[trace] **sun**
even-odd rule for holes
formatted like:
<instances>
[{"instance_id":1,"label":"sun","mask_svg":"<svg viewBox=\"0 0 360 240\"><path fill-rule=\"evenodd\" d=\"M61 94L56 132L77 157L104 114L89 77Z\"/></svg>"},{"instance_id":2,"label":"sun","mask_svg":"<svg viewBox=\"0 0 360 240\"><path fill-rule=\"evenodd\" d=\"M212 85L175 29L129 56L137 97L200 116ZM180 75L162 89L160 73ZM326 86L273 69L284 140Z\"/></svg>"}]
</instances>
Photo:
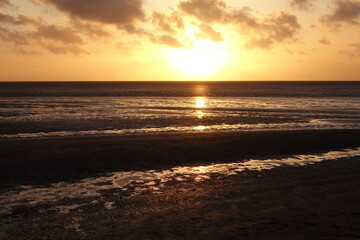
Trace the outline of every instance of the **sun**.
<instances>
[{"instance_id":1,"label":"sun","mask_svg":"<svg viewBox=\"0 0 360 240\"><path fill-rule=\"evenodd\" d=\"M229 60L229 55L225 43L213 42L209 40L196 40L191 48L181 49L169 49L168 53L170 57L171 63L176 69L180 70L182 74L189 76L203 76L210 75L217 71L224 66L228 64Z\"/></svg>"}]
</instances>

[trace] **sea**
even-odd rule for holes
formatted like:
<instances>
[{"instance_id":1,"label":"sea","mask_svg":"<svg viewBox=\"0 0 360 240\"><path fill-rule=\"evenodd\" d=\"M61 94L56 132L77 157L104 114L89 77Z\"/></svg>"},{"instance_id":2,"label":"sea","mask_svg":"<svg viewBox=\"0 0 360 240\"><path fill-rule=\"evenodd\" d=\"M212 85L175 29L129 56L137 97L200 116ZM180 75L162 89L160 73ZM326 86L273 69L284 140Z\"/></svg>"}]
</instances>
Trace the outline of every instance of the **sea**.
<instances>
[{"instance_id":1,"label":"sea","mask_svg":"<svg viewBox=\"0 0 360 240\"><path fill-rule=\"evenodd\" d=\"M13 139L78 137L95 136L110 136L144 134L202 133L213 132L260 131L316 129L360 129L360 82L0 82L0 140Z\"/></svg>"}]
</instances>

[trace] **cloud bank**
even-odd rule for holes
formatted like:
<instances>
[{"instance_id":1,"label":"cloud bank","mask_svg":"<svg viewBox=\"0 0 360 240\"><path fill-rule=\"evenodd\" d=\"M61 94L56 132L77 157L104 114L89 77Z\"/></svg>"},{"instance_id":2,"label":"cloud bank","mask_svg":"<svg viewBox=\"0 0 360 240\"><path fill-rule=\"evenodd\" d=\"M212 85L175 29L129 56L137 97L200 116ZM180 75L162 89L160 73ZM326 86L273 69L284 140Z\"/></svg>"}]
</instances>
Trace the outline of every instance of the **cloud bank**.
<instances>
[{"instance_id":1,"label":"cloud bank","mask_svg":"<svg viewBox=\"0 0 360 240\"><path fill-rule=\"evenodd\" d=\"M165 12L148 8L144 0L31 0L41 7L49 7L47 11L56 11L54 14L62 14L67 18L67 22L51 22L38 16L34 18L23 14L8 14L0 11L0 39L11 44L45 49L56 54L72 54L77 55L87 53L86 46L90 41L113 41L115 46L117 42L134 41L125 39L130 36L138 37L137 42L148 41L152 43L174 48L191 48L195 39L205 39L214 42L235 41L227 36L224 31L229 29L236 33L243 46L249 49L269 49L282 44L291 44L297 42L302 30L301 23L295 14L284 10L273 12L262 13L245 6L238 8L230 6L223 0L180 0ZM337 0L337 9L332 13L322 17L322 21L331 22L344 21L355 24L360 13L356 8L358 4L352 0ZM313 4L311 0L291 0L290 5L296 8L309 9ZM197 29L194 39L189 38L187 31L189 25ZM0 6L11 6L10 0L0 0ZM351 14L343 14L347 9L346 4L350 4L352 9ZM124 39L112 39L120 34Z\"/></svg>"}]
</instances>

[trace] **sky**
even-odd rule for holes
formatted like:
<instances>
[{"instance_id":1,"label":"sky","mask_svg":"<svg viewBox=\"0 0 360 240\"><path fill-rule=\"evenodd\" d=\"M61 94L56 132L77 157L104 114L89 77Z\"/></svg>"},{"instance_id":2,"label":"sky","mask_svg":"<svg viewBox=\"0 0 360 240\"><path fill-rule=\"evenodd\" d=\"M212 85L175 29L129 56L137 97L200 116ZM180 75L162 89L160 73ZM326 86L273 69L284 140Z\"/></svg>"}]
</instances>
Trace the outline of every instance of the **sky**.
<instances>
[{"instance_id":1,"label":"sky","mask_svg":"<svg viewBox=\"0 0 360 240\"><path fill-rule=\"evenodd\" d=\"M193 0L0 0L0 81L131 81L164 80L218 80L222 81L243 80L360 80L360 1L354 0Z\"/></svg>"}]
</instances>

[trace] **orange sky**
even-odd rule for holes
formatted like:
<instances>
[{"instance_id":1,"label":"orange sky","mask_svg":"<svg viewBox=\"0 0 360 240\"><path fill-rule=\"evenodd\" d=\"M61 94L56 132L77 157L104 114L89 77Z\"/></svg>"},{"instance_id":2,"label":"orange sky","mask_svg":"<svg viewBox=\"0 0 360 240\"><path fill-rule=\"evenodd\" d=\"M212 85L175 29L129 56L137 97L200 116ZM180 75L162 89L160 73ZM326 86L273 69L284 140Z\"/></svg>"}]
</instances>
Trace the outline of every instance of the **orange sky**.
<instances>
[{"instance_id":1,"label":"orange sky","mask_svg":"<svg viewBox=\"0 0 360 240\"><path fill-rule=\"evenodd\" d=\"M360 1L354 0L231 0L227 1L215 0L100 0L0 0L0 81L78 81L95 80L100 81L139 80L360 80Z\"/></svg>"}]
</instances>

